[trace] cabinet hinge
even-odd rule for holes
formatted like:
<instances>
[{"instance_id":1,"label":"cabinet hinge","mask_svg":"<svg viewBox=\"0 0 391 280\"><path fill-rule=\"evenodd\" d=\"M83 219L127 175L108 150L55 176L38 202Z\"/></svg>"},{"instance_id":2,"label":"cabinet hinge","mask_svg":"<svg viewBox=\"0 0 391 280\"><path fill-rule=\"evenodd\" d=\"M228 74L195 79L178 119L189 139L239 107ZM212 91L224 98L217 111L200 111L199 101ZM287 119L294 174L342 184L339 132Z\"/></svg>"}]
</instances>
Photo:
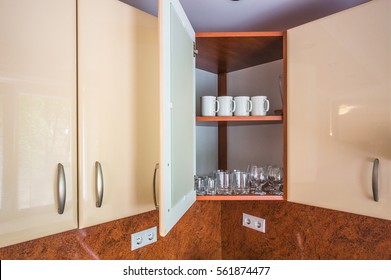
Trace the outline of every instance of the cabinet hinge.
<instances>
[{"instance_id":1,"label":"cabinet hinge","mask_svg":"<svg viewBox=\"0 0 391 280\"><path fill-rule=\"evenodd\" d=\"M193 57L196 57L198 54L198 50L196 48L196 44L197 43L193 42Z\"/></svg>"}]
</instances>

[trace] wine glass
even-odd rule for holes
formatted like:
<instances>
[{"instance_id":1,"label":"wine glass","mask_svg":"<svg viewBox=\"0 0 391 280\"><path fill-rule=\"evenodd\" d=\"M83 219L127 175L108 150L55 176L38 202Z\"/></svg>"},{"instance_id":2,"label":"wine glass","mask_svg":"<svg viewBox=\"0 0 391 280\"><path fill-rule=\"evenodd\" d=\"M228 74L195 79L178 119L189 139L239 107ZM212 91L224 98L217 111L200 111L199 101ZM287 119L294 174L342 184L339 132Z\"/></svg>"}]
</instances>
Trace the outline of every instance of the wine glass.
<instances>
[{"instance_id":1,"label":"wine glass","mask_svg":"<svg viewBox=\"0 0 391 280\"><path fill-rule=\"evenodd\" d=\"M247 166L248 180L250 187L250 193L254 193L255 189L255 185L256 173L255 168L256 170L256 165L252 164L251 164Z\"/></svg>"},{"instance_id":2,"label":"wine glass","mask_svg":"<svg viewBox=\"0 0 391 280\"><path fill-rule=\"evenodd\" d=\"M265 186L263 188L264 191L268 193L270 193L273 189L273 185L272 185L274 180L274 176L272 170L273 172L273 166L271 165L264 165L263 168L265 173L266 179Z\"/></svg>"},{"instance_id":3,"label":"wine glass","mask_svg":"<svg viewBox=\"0 0 391 280\"><path fill-rule=\"evenodd\" d=\"M255 187L253 191L253 194L261 195L265 195L266 194L262 189L263 186L266 178L262 168L259 167L255 165L253 165L251 169L250 177L252 182Z\"/></svg>"},{"instance_id":4,"label":"wine glass","mask_svg":"<svg viewBox=\"0 0 391 280\"><path fill-rule=\"evenodd\" d=\"M279 167L274 167L272 172L274 177L273 184L273 189L271 192L271 194L276 195L283 195L282 189L283 187L283 168Z\"/></svg>"},{"instance_id":5,"label":"wine glass","mask_svg":"<svg viewBox=\"0 0 391 280\"><path fill-rule=\"evenodd\" d=\"M268 180L268 172L266 167L264 166L260 166L258 170L259 170L259 180L262 192L263 191L265 195L266 193L264 191L265 186L267 186Z\"/></svg>"}]
</instances>

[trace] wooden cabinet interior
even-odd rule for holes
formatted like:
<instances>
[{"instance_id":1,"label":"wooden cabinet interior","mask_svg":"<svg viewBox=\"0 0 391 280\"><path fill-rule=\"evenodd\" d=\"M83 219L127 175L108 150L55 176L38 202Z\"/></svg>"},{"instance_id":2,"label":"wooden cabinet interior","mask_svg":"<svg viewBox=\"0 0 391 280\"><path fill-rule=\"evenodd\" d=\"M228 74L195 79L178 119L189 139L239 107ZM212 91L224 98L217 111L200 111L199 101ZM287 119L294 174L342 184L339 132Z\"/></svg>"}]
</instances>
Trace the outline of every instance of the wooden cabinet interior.
<instances>
[{"instance_id":1,"label":"wooden cabinet interior","mask_svg":"<svg viewBox=\"0 0 391 280\"><path fill-rule=\"evenodd\" d=\"M227 73L282 59L283 63L283 100L286 101L286 53L286 32L217 32L207 33L204 32L200 33L196 33L196 45L198 52L196 63L198 69L204 70L218 75L218 96L223 96L227 95ZM287 124L286 120L283 116L286 116L286 102L283 102L282 116L275 115L262 117L207 117L197 116L196 122L209 122L213 121L218 122L218 169L226 170L228 165L227 161L227 130L228 122L246 121L253 121L270 123L283 121L284 148L283 157L284 178L286 178L287 170L286 161L286 130ZM199 196L197 200L217 200L248 199L255 200L286 199L286 189L283 197L269 196Z\"/></svg>"},{"instance_id":2,"label":"wooden cabinet interior","mask_svg":"<svg viewBox=\"0 0 391 280\"><path fill-rule=\"evenodd\" d=\"M283 59L283 32L228 32L216 33L196 33L196 44L198 52L196 63L196 67L203 70L217 74L223 74L254 66L265 63L271 62L276 60Z\"/></svg>"}]
</instances>

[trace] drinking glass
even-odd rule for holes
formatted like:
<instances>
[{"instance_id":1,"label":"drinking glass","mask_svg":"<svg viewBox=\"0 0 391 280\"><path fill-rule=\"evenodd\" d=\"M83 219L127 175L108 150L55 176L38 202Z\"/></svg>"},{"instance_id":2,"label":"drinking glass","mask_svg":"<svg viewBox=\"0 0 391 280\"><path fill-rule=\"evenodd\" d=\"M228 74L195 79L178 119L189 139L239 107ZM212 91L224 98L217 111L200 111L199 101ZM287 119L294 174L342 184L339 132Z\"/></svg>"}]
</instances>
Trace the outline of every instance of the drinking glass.
<instances>
[{"instance_id":1,"label":"drinking glass","mask_svg":"<svg viewBox=\"0 0 391 280\"><path fill-rule=\"evenodd\" d=\"M263 189L265 192L270 193L272 190L273 192L273 183L274 179L273 170L274 166L270 165L266 165L263 167L266 175L267 180Z\"/></svg>"},{"instance_id":2,"label":"drinking glass","mask_svg":"<svg viewBox=\"0 0 391 280\"><path fill-rule=\"evenodd\" d=\"M252 165L250 171L250 180L251 180L253 187L252 194L263 195L267 194L262 190L262 188L265 183L266 179L262 169L255 165Z\"/></svg>"},{"instance_id":3,"label":"drinking glass","mask_svg":"<svg viewBox=\"0 0 391 280\"><path fill-rule=\"evenodd\" d=\"M232 190L230 182L230 176L229 172L224 171L220 170L218 170L215 172L216 184L216 190L217 194L222 195L227 195L232 194Z\"/></svg>"},{"instance_id":4,"label":"drinking glass","mask_svg":"<svg viewBox=\"0 0 391 280\"><path fill-rule=\"evenodd\" d=\"M211 176L205 176L204 179L204 183L207 195L215 195L216 193L216 189L215 178L214 178Z\"/></svg>"},{"instance_id":5,"label":"drinking glass","mask_svg":"<svg viewBox=\"0 0 391 280\"><path fill-rule=\"evenodd\" d=\"M271 194L276 195L283 195L283 168L279 167L274 167L276 168L273 168L274 179L273 184L273 189L271 192Z\"/></svg>"},{"instance_id":6,"label":"drinking glass","mask_svg":"<svg viewBox=\"0 0 391 280\"><path fill-rule=\"evenodd\" d=\"M266 167L262 166L258 168L259 180L260 187L262 192L264 192L264 194L266 194L264 190L264 189L268 182L268 172Z\"/></svg>"},{"instance_id":7,"label":"drinking glass","mask_svg":"<svg viewBox=\"0 0 391 280\"><path fill-rule=\"evenodd\" d=\"M247 194L249 193L248 174L247 172L237 170L233 170L231 173L231 179L232 189L235 194Z\"/></svg>"},{"instance_id":8,"label":"drinking glass","mask_svg":"<svg viewBox=\"0 0 391 280\"><path fill-rule=\"evenodd\" d=\"M255 189L254 180L252 176L252 171L254 164L249 164L246 171L248 175L248 179L249 191L250 193L254 193Z\"/></svg>"},{"instance_id":9,"label":"drinking glass","mask_svg":"<svg viewBox=\"0 0 391 280\"><path fill-rule=\"evenodd\" d=\"M248 170L250 185L250 191L253 195L255 192L256 181L257 173L257 166L253 164L248 166Z\"/></svg>"},{"instance_id":10,"label":"drinking glass","mask_svg":"<svg viewBox=\"0 0 391 280\"><path fill-rule=\"evenodd\" d=\"M197 195L205 195L206 193L205 186L203 182L202 177L195 175L194 178L194 188L196 192Z\"/></svg>"}]
</instances>

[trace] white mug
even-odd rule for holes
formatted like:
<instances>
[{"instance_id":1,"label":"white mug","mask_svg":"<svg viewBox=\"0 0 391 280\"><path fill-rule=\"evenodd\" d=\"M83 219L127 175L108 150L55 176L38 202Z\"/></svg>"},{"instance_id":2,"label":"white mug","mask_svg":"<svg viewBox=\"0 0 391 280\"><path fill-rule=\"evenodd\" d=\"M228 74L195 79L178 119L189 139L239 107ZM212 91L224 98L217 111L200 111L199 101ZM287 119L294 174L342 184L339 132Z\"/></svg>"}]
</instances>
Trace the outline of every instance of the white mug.
<instances>
[{"instance_id":1,"label":"white mug","mask_svg":"<svg viewBox=\"0 0 391 280\"><path fill-rule=\"evenodd\" d=\"M233 98L236 103L236 108L234 112L234 115L237 116L249 116L251 111L252 111L252 101L251 101L249 96L238 96Z\"/></svg>"},{"instance_id":2,"label":"white mug","mask_svg":"<svg viewBox=\"0 0 391 280\"><path fill-rule=\"evenodd\" d=\"M216 98L215 96L202 96L201 99L201 115L204 116L215 116L216 114L219 110L219 102Z\"/></svg>"},{"instance_id":3,"label":"white mug","mask_svg":"<svg viewBox=\"0 0 391 280\"><path fill-rule=\"evenodd\" d=\"M234 111L235 111L236 105L235 101L234 101L232 96L218 96L217 99L219 103L220 107L218 112L217 113L218 116L232 116Z\"/></svg>"},{"instance_id":4,"label":"white mug","mask_svg":"<svg viewBox=\"0 0 391 280\"><path fill-rule=\"evenodd\" d=\"M267 96L252 96L251 99L253 107L251 113L252 116L265 116L269 110L270 108L270 104L268 98L267 100Z\"/></svg>"}]
</instances>

